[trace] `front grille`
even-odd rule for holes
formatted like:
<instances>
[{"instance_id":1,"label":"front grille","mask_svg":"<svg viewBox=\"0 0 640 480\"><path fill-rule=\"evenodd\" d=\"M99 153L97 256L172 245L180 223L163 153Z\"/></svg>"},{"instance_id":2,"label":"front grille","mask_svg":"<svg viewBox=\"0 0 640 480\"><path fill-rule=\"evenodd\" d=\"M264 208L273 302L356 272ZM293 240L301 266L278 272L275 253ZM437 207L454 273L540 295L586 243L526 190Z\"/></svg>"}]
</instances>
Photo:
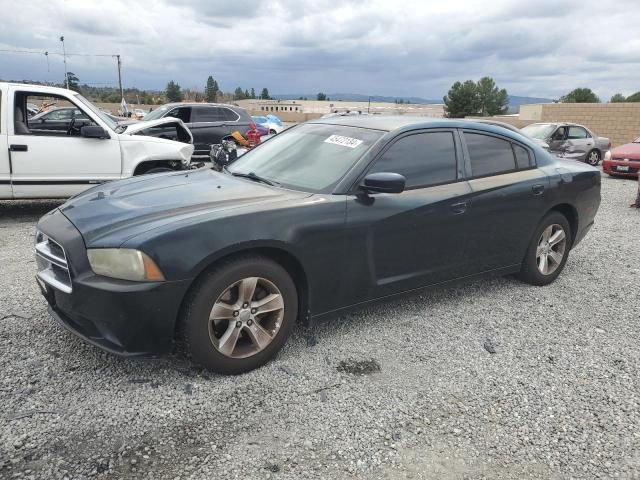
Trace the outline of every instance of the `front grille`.
<instances>
[{"instance_id":1,"label":"front grille","mask_svg":"<svg viewBox=\"0 0 640 480\"><path fill-rule=\"evenodd\" d=\"M66 254L62 246L43 233L38 231L36 233L36 258L38 270L37 276L44 283L65 293L72 293L72 286Z\"/></svg>"}]
</instances>

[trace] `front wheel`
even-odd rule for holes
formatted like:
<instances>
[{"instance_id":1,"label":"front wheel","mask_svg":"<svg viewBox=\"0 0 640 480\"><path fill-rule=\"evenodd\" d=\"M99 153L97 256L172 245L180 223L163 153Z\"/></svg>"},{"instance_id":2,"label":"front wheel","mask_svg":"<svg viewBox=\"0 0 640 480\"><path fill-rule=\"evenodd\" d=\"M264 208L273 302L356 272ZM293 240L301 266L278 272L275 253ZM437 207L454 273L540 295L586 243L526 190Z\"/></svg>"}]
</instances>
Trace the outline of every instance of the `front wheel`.
<instances>
[{"instance_id":1,"label":"front wheel","mask_svg":"<svg viewBox=\"0 0 640 480\"><path fill-rule=\"evenodd\" d=\"M269 130L269 135L275 135L278 133L274 130L273 129Z\"/></svg>"},{"instance_id":2,"label":"front wheel","mask_svg":"<svg viewBox=\"0 0 640 480\"><path fill-rule=\"evenodd\" d=\"M571 231L570 226L565 216L558 212L550 212L542 221L537 228L531 241L522 264L522 268L518 276L522 281L534 285L543 286L552 283L562 271L566 263L571 246Z\"/></svg>"},{"instance_id":3,"label":"front wheel","mask_svg":"<svg viewBox=\"0 0 640 480\"><path fill-rule=\"evenodd\" d=\"M286 270L278 264L266 258L258 256L247 256L223 263L206 273L193 288L186 300L182 318L186 346L194 360L212 371L224 374L240 374L262 366L275 356L285 343L294 326L297 315L298 303L296 287Z\"/></svg>"},{"instance_id":4,"label":"front wheel","mask_svg":"<svg viewBox=\"0 0 640 480\"><path fill-rule=\"evenodd\" d=\"M589 165L596 166L599 164L601 157L601 153L597 150L591 150L587 155L586 160Z\"/></svg>"}]
</instances>

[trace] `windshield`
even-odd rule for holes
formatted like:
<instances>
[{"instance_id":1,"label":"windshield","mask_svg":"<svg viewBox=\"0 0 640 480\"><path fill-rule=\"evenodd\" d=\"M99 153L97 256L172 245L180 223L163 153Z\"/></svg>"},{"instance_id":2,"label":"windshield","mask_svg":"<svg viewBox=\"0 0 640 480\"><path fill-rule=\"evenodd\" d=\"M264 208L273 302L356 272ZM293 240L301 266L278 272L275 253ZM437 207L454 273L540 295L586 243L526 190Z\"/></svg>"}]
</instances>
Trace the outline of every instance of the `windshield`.
<instances>
[{"instance_id":1,"label":"windshield","mask_svg":"<svg viewBox=\"0 0 640 480\"><path fill-rule=\"evenodd\" d=\"M117 124L109 115L102 111L93 104L88 100L78 93L75 98L97 116L114 131L117 125Z\"/></svg>"},{"instance_id":2,"label":"windshield","mask_svg":"<svg viewBox=\"0 0 640 480\"><path fill-rule=\"evenodd\" d=\"M153 120L161 118L166 114L171 107L172 106L164 105L166 106L161 106L145 115L145 120Z\"/></svg>"},{"instance_id":3,"label":"windshield","mask_svg":"<svg viewBox=\"0 0 640 480\"><path fill-rule=\"evenodd\" d=\"M640 143L640 137L637 138L637 139L632 142L634 143Z\"/></svg>"},{"instance_id":4,"label":"windshield","mask_svg":"<svg viewBox=\"0 0 640 480\"><path fill-rule=\"evenodd\" d=\"M522 133L532 138L540 140L544 140L550 137L554 130L556 126L549 124L533 124L525 127L521 129Z\"/></svg>"},{"instance_id":5,"label":"windshield","mask_svg":"<svg viewBox=\"0 0 640 480\"><path fill-rule=\"evenodd\" d=\"M385 132L353 127L318 124L302 124L272 138L263 144L241 156L228 169L231 173L252 174L288 188L312 192L329 192L342 178L347 172Z\"/></svg>"}]
</instances>

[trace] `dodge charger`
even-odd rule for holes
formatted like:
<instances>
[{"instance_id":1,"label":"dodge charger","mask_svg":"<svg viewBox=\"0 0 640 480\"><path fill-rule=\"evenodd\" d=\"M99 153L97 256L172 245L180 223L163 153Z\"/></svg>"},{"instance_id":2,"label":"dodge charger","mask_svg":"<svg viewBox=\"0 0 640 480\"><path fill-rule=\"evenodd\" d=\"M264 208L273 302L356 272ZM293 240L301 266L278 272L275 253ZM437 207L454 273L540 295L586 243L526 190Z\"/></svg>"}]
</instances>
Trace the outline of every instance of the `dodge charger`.
<instances>
[{"instance_id":1,"label":"dodge charger","mask_svg":"<svg viewBox=\"0 0 640 480\"><path fill-rule=\"evenodd\" d=\"M361 116L328 118L298 125L272 138L220 170L203 169L142 176L92 187L44 216L36 226L37 279L54 318L84 340L120 356L154 356L172 352L177 341L185 345L193 360L216 372L235 375L258 367L273 358L285 343L297 320L306 322L419 290L484 276L514 274L524 282L538 287L550 284L560 275L571 251L592 227L600 201L600 171L584 163L553 157L527 137L496 125L471 121L398 117Z\"/></svg>"}]
</instances>

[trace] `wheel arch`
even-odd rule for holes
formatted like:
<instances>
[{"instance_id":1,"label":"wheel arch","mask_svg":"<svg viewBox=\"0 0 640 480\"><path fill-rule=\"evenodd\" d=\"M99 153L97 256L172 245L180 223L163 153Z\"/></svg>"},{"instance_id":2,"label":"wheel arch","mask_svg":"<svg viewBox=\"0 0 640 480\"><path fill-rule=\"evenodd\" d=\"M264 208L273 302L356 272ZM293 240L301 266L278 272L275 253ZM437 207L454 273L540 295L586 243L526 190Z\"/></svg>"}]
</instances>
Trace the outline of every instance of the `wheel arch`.
<instances>
[{"instance_id":1,"label":"wheel arch","mask_svg":"<svg viewBox=\"0 0 640 480\"><path fill-rule=\"evenodd\" d=\"M555 211L563 214L569 223L571 230L572 247L574 243L577 235L579 223L579 219L577 209L569 203L560 203L551 208L545 215L547 215L551 212Z\"/></svg>"},{"instance_id":2,"label":"wheel arch","mask_svg":"<svg viewBox=\"0 0 640 480\"><path fill-rule=\"evenodd\" d=\"M138 163L134 168L132 176L142 175L143 174L150 169L162 167L170 168L173 170L180 170L180 160L168 160L144 160Z\"/></svg>"},{"instance_id":3,"label":"wheel arch","mask_svg":"<svg viewBox=\"0 0 640 480\"><path fill-rule=\"evenodd\" d=\"M303 264L297 256L284 246L277 243L251 243L236 245L232 250L228 250L205 260L197 267L195 275L183 297L175 324L174 338L179 337L181 326L180 319L184 310L186 300L200 278L212 269L224 262L250 255L257 255L272 260L284 268L291 277L296 287L298 295L298 320L307 323L309 319L309 291L307 274Z\"/></svg>"}]
</instances>

